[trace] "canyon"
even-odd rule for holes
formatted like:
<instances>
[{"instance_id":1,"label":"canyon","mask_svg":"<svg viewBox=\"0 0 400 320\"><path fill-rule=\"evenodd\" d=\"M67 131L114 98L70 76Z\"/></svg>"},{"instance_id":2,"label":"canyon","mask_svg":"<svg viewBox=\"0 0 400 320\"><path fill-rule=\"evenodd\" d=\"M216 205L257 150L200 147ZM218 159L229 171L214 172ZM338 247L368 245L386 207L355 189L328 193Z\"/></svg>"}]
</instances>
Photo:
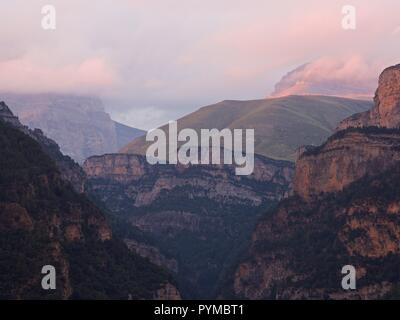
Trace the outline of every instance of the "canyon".
<instances>
[{"instance_id":1,"label":"canyon","mask_svg":"<svg viewBox=\"0 0 400 320\"><path fill-rule=\"evenodd\" d=\"M240 253L263 210L274 205L288 194L293 171L292 163L274 160L256 155L253 175L247 176L235 176L235 165L150 165L144 156L128 154L111 154L88 158L83 167L88 178L87 192L111 213L119 222L118 233L135 252L145 256L155 263L171 269L175 273L183 298L214 298L218 287L224 279L227 269Z\"/></svg>"},{"instance_id":2,"label":"canyon","mask_svg":"<svg viewBox=\"0 0 400 320\"><path fill-rule=\"evenodd\" d=\"M397 286L397 265L400 260L400 220L399 149L400 66L393 66L382 73L373 106L367 101L321 96L297 96L249 101L227 101L204 108L178 121L178 128L191 127L198 133L203 124L220 129L254 126L260 129L255 141L254 170L249 176L236 176L234 164L149 164L143 152L148 146L140 136L121 149L120 153L108 153L101 147L93 152L106 153L88 157L81 167L39 129L33 130L22 124L5 103L0 103L0 114L3 146L1 179L0 220L2 257L8 257L17 264L22 255L30 258L22 261L21 281L14 287L4 278L6 296L20 298L43 298L43 293L36 291L37 277L31 277L28 271L30 264L35 271L43 259L48 259L60 269L61 287L51 298L207 299L222 298L259 299L371 299L396 296ZM343 292L340 288L341 266L353 264L357 270L357 291ZM73 155L82 161L87 154ZM115 272L122 264L126 272ZM295 150L305 142L313 144ZM99 284L96 280L99 274L103 277ZM296 165L290 161L297 155Z\"/></svg>"}]
</instances>

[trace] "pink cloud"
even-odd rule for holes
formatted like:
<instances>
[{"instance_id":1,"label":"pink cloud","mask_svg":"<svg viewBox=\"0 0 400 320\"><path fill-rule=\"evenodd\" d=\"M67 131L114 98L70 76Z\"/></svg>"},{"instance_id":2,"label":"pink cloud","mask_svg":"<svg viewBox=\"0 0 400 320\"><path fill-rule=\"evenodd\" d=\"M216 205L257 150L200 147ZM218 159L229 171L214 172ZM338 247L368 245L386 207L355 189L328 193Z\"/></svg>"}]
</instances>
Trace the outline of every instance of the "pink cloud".
<instances>
[{"instance_id":1,"label":"pink cloud","mask_svg":"<svg viewBox=\"0 0 400 320\"><path fill-rule=\"evenodd\" d=\"M368 61L357 55L337 58L339 57L324 57L302 66L290 72L282 78L275 87L275 91L272 94L273 97L292 95L317 94L342 96L351 97L372 97L376 88L378 76L384 67L385 63L378 61Z\"/></svg>"},{"instance_id":2,"label":"pink cloud","mask_svg":"<svg viewBox=\"0 0 400 320\"><path fill-rule=\"evenodd\" d=\"M38 64L27 58L23 58L3 61L0 61L0 73L2 76L0 79L0 91L21 92L73 92L86 93L99 90L104 89L114 84L118 81L116 74L108 64L101 58L96 57L87 59L77 64L70 64L59 66L53 66Z\"/></svg>"}]
</instances>

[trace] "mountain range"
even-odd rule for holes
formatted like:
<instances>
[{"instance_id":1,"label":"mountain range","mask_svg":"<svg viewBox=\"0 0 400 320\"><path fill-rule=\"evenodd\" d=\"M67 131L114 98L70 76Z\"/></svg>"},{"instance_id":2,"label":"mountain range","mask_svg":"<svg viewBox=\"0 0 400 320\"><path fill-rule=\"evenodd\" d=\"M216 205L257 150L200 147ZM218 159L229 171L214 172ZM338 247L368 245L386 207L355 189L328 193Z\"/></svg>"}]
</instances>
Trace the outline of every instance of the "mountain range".
<instances>
[{"instance_id":1,"label":"mountain range","mask_svg":"<svg viewBox=\"0 0 400 320\"><path fill-rule=\"evenodd\" d=\"M400 64L383 70L373 102L336 97L314 96L295 96L249 101L226 101L203 108L178 120L178 128L256 128L256 150L254 172L251 176L236 176L233 165L150 165L143 154L147 146L144 138L136 138L119 152L91 156L80 166L40 130L24 126L5 103L0 103L0 288L1 298L14 299L177 299L181 298L204 299L224 298L239 299L378 299L399 297L400 229L400 170ZM40 289L40 269L45 263L57 268L57 290L48 292ZM341 268L352 264L357 270L357 290L346 291L341 288ZM79 98L73 108L85 109L90 115L99 103ZM119 133L129 137L129 128L120 127ZM65 101L57 96L60 106Z\"/></svg>"},{"instance_id":2,"label":"mountain range","mask_svg":"<svg viewBox=\"0 0 400 320\"><path fill-rule=\"evenodd\" d=\"M177 120L179 130L186 128L191 128L197 131L201 129L225 128L234 129L255 129L255 153L274 159L294 161L296 157L296 150L303 145L319 145L333 133L338 123L352 114L368 110L372 107L372 102L365 100L356 100L337 97L315 96L290 96L273 99L267 99L244 101L236 101L228 100L202 108L197 111ZM150 143L143 137L137 138L119 151L123 153L138 154L144 155ZM168 133L168 124L160 128Z\"/></svg>"}]
</instances>

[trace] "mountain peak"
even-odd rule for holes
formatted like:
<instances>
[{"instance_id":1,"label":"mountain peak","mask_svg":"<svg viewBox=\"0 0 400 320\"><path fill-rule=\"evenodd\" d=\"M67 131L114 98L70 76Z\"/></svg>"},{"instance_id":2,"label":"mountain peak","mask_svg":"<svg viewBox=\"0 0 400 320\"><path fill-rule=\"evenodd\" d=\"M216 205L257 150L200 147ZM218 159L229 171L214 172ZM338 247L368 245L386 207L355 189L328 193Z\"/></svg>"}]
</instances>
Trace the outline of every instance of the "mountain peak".
<instances>
[{"instance_id":1,"label":"mountain peak","mask_svg":"<svg viewBox=\"0 0 400 320\"><path fill-rule=\"evenodd\" d=\"M0 116L13 115L12 113L4 101L0 101Z\"/></svg>"},{"instance_id":2,"label":"mountain peak","mask_svg":"<svg viewBox=\"0 0 400 320\"><path fill-rule=\"evenodd\" d=\"M7 105L4 101L0 101L0 119L13 125L18 127L21 126L21 125L18 119L11 111Z\"/></svg>"},{"instance_id":3,"label":"mountain peak","mask_svg":"<svg viewBox=\"0 0 400 320\"><path fill-rule=\"evenodd\" d=\"M375 106L370 110L362 113L356 114L341 122L338 129L342 130L351 127L363 127L374 126L390 128L400 128L400 64L398 64L387 68L382 72L379 78L379 84L374 98Z\"/></svg>"}]
</instances>

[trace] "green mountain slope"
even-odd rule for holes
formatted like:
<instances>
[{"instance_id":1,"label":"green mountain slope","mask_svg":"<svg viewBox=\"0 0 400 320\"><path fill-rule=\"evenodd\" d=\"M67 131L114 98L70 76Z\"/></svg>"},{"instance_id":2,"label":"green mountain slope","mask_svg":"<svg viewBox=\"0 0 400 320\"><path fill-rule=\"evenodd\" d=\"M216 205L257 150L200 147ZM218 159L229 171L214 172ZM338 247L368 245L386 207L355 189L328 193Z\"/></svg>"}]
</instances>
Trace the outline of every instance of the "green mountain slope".
<instances>
[{"instance_id":1,"label":"green mountain slope","mask_svg":"<svg viewBox=\"0 0 400 320\"><path fill-rule=\"evenodd\" d=\"M318 145L331 135L340 121L353 114L367 110L372 107L372 101L358 100L337 97L319 96L290 96L281 98L244 101L225 101L205 107L178 120L178 129L186 128L201 129L213 128L250 129L254 128L256 137L255 146L256 153L275 159L294 160L296 149L303 145ZM145 154L148 144L143 136L134 140L122 149L122 153L130 153ZM168 132L167 126L161 127Z\"/></svg>"},{"instance_id":2,"label":"green mountain slope","mask_svg":"<svg viewBox=\"0 0 400 320\"><path fill-rule=\"evenodd\" d=\"M165 285L170 279L167 273L138 256L130 252L123 242L112 236L111 230L104 214L82 194L78 194L68 182L63 179L56 165L44 151L39 143L29 136L0 119L0 295L0 299L103 299L107 298L126 299L130 296L134 299L150 299L156 297L157 291ZM41 287L42 274L41 270L44 265L54 265L57 275L56 290L45 291Z\"/></svg>"}]
</instances>

